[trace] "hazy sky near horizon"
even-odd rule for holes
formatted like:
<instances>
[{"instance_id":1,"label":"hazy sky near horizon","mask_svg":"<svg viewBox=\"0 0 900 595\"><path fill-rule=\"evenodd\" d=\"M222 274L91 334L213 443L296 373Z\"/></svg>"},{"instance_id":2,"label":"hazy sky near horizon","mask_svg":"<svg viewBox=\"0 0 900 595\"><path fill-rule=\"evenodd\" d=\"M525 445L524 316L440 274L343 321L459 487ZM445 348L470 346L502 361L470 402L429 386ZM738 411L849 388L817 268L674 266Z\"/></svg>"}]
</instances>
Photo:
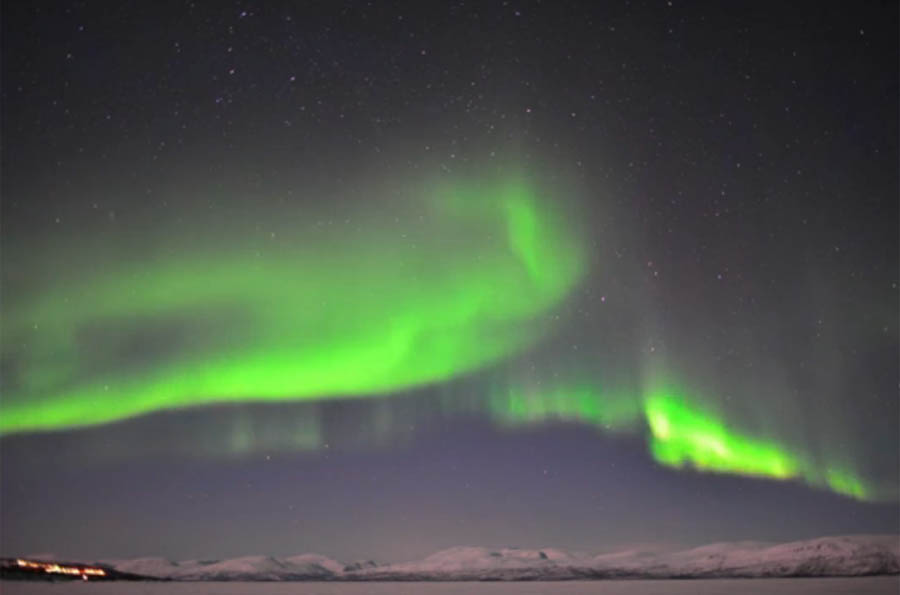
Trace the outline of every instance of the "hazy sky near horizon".
<instances>
[{"instance_id":1,"label":"hazy sky near horizon","mask_svg":"<svg viewBox=\"0 0 900 595\"><path fill-rule=\"evenodd\" d=\"M116 6L88 2L8 3L3 7L0 397L0 551L4 555L48 552L81 559L157 555L178 559L315 551L341 559L408 560L451 545L550 546L596 552L648 541L686 545L729 540L783 541L831 534L897 532L900 455L898 387L898 9L896 4L660 2L148 3Z\"/></svg>"}]
</instances>

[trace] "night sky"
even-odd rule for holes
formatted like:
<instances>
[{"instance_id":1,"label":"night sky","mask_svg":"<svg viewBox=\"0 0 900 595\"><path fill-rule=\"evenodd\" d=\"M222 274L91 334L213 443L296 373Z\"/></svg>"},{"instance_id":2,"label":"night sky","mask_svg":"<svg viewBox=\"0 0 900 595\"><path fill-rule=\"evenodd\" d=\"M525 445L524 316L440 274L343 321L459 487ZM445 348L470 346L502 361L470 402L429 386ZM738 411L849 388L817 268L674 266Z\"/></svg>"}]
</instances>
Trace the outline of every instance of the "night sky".
<instances>
[{"instance_id":1,"label":"night sky","mask_svg":"<svg viewBox=\"0 0 900 595\"><path fill-rule=\"evenodd\" d=\"M342 559L405 560L455 545L558 547L596 552L647 543L690 545L726 540L793 540L841 533L897 533L900 454L898 298L898 4L894 2L533 2L96 2L4 3L2 18L2 326L0 330L0 553L92 558L156 555L177 559L316 552Z\"/></svg>"}]
</instances>

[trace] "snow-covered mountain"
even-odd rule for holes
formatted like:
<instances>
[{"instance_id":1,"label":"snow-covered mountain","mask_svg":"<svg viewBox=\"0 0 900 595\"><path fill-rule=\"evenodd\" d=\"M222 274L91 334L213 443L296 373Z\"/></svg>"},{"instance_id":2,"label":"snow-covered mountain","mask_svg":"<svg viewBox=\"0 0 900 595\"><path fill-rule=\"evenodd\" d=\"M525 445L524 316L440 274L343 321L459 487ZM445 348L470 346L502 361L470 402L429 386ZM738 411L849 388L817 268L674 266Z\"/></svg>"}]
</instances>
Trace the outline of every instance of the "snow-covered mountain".
<instances>
[{"instance_id":1,"label":"snow-covered mountain","mask_svg":"<svg viewBox=\"0 0 900 595\"><path fill-rule=\"evenodd\" d=\"M163 558L153 557L142 558L127 560L106 560L100 561L100 564L112 567L120 571L153 578L167 578L175 575L177 571L181 568L181 565Z\"/></svg>"},{"instance_id":2,"label":"snow-covered mountain","mask_svg":"<svg viewBox=\"0 0 900 595\"><path fill-rule=\"evenodd\" d=\"M474 547L453 548L436 553L421 561L389 565L352 573L352 578L374 580L552 580L584 578L662 578L832 576L853 576L900 573L900 536L846 536L824 538L776 545L754 542L719 543L672 553L633 550L591 557L554 550L489 549Z\"/></svg>"},{"instance_id":3,"label":"snow-covered mountain","mask_svg":"<svg viewBox=\"0 0 900 595\"><path fill-rule=\"evenodd\" d=\"M633 550L595 556L550 549L456 547L440 551L421 560L380 566L370 561L345 564L317 554L306 554L283 558L252 556L220 561L198 561L176 562L155 558L105 562L117 570L151 577L178 580L250 580L273 581L309 580L423 580L556 580L600 578L671 578L830 576L857 576L879 574L900 574L900 536L840 536L794 542L776 545L757 542L718 543L676 552Z\"/></svg>"},{"instance_id":4,"label":"snow-covered mountain","mask_svg":"<svg viewBox=\"0 0 900 595\"><path fill-rule=\"evenodd\" d=\"M195 564L177 571L173 577L182 580L215 580L219 581L236 580L249 580L272 581L329 579L342 570L341 564L321 556L311 555L303 555L290 558L278 558L262 556L251 556L220 561L208 564Z\"/></svg>"},{"instance_id":5,"label":"snow-covered mountain","mask_svg":"<svg viewBox=\"0 0 900 595\"><path fill-rule=\"evenodd\" d=\"M346 572L356 571L365 569L374 568L378 566L378 564L371 560L363 560L348 564L343 567L343 571Z\"/></svg>"},{"instance_id":6,"label":"snow-covered mountain","mask_svg":"<svg viewBox=\"0 0 900 595\"><path fill-rule=\"evenodd\" d=\"M286 581L309 580L331 580L340 576L344 571L344 564L317 554L303 554L285 558L279 558L263 556L250 556L218 561L198 561L174 562L159 558L143 558L132 560L103 562L117 570L154 578L191 581L230 581Z\"/></svg>"},{"instance_id":7,"label":"snow-covered mountain","mask_svg":"<svg viewBox=\"0 0 900 595\"><path fill-rule=\"evenodd\" d=\"M877 574L895 574L900 572L900 540L895 536L846 536L842 537L829 537L770 546L747 544L720 544L702 547L671 555L661 561L664 566L658 570L667 576L747 576L756 577L779 576L855 576Z\"/></svg>"},{"instance_id":8,"label":"snow-covered mountain","mask_svg":"<svg viewBox=\"0 0 900 595\"><path fill-rule=\"evenodd\" d=\"M579 569L586 567L589 559L555 549L535 550L510 548L492 549L481 547L454 547L431 555L420 561L388 565L349 573L351 578L359 580L554 580L578 578L587 576Z\"/></svg>"}]
</instances>

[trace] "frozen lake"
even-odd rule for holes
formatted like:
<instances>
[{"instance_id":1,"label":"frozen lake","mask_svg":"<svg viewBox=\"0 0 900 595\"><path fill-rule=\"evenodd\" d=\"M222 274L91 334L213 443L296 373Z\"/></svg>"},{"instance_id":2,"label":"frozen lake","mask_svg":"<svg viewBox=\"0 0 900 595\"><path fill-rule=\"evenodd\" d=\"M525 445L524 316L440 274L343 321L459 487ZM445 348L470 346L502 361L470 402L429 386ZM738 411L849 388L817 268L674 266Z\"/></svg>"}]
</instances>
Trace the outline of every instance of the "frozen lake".
<instances>
[{"instance_id":1,"label":"frozen lake","mask_svg":"<svg viewBox=\"0 0 900 595\"><path fill-rule=\"evenodd\" d=\"M297 582L279 583L246 582L138 583L117 582L109 583L45 583L6 581L0 582L0 593L7 595L161 595L165 594L186 595L449 595L463 594L484 595L553 595L557 594L646 595L733 595L752 594L775 595L813 594L820 595L867 595L900 593L900 576L884 577L791 579L748 579L593 581L499 583L495 582L395 583L382 582L336 583Z\"/></svg>"}]
</instances>

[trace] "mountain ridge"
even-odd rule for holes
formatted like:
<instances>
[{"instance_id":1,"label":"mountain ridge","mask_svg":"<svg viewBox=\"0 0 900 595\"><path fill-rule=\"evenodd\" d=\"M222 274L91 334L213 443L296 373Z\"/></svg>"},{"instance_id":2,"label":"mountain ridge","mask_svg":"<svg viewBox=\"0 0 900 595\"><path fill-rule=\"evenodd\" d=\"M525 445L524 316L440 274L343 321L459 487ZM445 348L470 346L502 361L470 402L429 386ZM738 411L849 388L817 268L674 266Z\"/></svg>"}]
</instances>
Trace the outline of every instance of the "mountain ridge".
<instances>
[{"instance_id":1,"label":"mountain ridge","mask_svg":"<svg viewBox=\"0 0 900 595\"><path fill-rule=\"evenodd\" d=\"M632 578L725 578L859 576L900 573L900 535L848 535L825 537L777 544L760 542L722 542L682 550L662 552L637 549L594 555L570 552L556 548L532 549L506 547L458 546L438 551L420 560L379 565L371 560L347 563L313 553L281 557L256 555L223 560L192 560L177 562L159 558L100 561L118 571L160 579L187 581L329 581L333 580L362 581L570 580L577 579Z\"/></svg>"}]
</instances>

